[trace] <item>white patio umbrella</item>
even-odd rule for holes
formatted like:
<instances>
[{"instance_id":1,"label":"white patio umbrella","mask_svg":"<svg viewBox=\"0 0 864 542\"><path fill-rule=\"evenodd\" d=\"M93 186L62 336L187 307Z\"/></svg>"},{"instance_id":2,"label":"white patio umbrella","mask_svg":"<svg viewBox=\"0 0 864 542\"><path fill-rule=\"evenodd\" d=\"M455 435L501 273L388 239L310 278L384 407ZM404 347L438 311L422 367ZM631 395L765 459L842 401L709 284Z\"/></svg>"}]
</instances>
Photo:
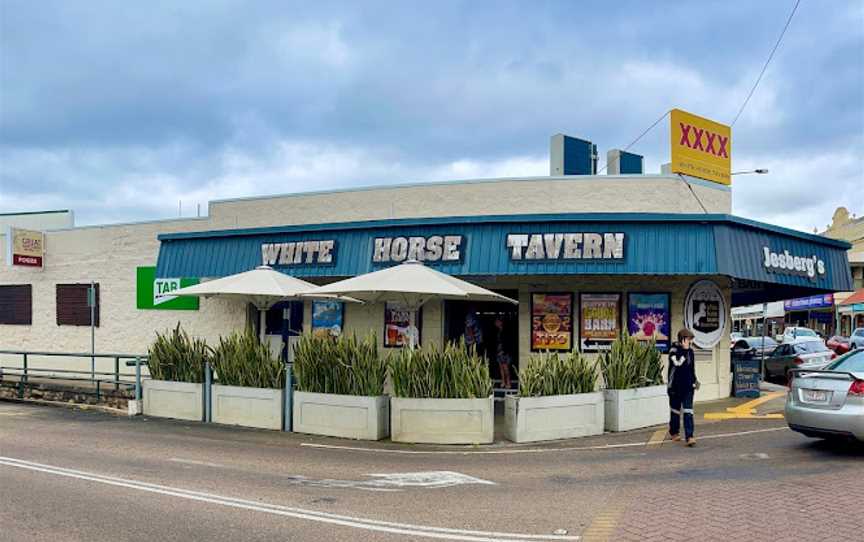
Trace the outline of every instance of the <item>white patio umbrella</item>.
<instances>
[{"instance_id":1,"label":"white patio umbrella","mask_svg":"<svg viewBox=\"0 0 864 542\"><path fill-rule=\"evenodd\" d=\"M252 303L259 311L262 341L265 333L265 319L266 311L280 301L298 300L302 294L314 290L316 285L274 270L268 266L259 266L252 270L228 276L175 290L171 295L211 298L234 299ZM288 324L290 330L290 318Z\"/></svg>"},{"instance_id":2,"label":"white patio umbrella","mask_svg":"<svg viewBox=\"0 0 864 542\"><path fill-rule=\"evenodd\" d=\"M301 295L302 297L347 296L367 303L394 302L403 303L411 312L412 318L411 326L416 329L416 313L423 304L432 299L476 301L500 301L517 304L517 301L428 267L415 260L410 260L401 264L323 286ZM410 339L410 347L415 347L416 338L412 332Z\"/></svg>"}]
</instances>

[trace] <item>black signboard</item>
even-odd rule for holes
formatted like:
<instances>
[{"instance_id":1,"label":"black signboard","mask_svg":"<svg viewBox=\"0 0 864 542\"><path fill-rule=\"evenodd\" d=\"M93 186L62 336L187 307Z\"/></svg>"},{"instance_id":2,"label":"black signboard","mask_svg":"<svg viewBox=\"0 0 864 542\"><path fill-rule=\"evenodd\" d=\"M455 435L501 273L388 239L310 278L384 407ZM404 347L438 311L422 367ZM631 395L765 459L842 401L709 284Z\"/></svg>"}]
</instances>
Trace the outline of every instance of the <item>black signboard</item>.
<instances>
[{"instance_id":1,"label":"black signboard","mask_svg":"<svg viewBox=\"0 0 864 542\"><path fill-rule=\"evenodd\" d=\"M759 358L753 359L733 359L733 384L735 397L749 397L751 398L760 396L761 367Z\"/></svg>"}]
</instances>

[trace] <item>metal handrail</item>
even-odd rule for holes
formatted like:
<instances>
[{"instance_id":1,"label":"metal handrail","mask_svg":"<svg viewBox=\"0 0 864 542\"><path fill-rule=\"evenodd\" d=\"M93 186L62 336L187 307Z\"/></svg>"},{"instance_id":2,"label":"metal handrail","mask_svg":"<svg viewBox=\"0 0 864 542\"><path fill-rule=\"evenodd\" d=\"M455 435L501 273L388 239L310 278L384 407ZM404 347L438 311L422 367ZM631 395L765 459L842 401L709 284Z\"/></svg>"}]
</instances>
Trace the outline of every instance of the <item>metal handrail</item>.
<instances>
[{"instance_id":1,"label":"metal handrail","mask_svg":"<svg viewBox=\"0 0 864 542\"><path fill-rule=\"evenodd\" d=\"M17 355L22 356L22 366L18 367L6 366L0 366L0 378L5 370L7 375L19 377L19 397L23 392L23 387L28 384L30 374L35 373L39 378L58 380L63 379L37 374L41 372L48 373L57 373L71 375L89 375L89 379L72 377L66 379L71 380L89 381L95 384L97 397L100 395L100 386L102 382L114 385L115 392L122 385L134 385L136 401L141 399L141 364L146 365L150 356L139 354L105 353L50 352L15 350L0 350L0 355ZM91 362L90 371L78 371L67 369L29 367L29 356L50 357L83 358L90 358ZM95 358L114 360L114 372L95 371ZM135 366L135 374L120 373L120 359L125 360L125 366ZM134 377L134 382L127 382L120 380L121 376ZM96 376L112 375L114 380L101 379ZM16 371L12 374L8 371Z\"/></svg>"},{"instance_id":2,"label":"metal handrail","mask_svg":"<svg viewBox=\"0 0 864 542\"><path fill-rule=\"evenodd\" d=\"M114 358L127 359L132 359L139 358L143 361L150 357L145 354L125 354L119 353L95 354L88 352L84 353L56 352L25 351L19 350L0 350L0 354L17 355L53 356L62 357L66 357L105 358L110 359Z\"/></svg>"}]
</instances>

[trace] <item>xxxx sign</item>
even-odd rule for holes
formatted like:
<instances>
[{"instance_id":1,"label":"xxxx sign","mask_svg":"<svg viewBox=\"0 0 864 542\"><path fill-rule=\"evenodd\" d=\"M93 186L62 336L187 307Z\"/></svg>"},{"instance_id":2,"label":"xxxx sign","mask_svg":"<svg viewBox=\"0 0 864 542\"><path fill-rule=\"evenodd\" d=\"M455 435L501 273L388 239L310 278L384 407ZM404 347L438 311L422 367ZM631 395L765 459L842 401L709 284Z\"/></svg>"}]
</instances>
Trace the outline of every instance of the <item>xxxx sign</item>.
<instances>
[{"instance_id":1,"label":"xxxx sign","mask_svg":"<svg viewBox=\"0 0 864 542\"><path fill-rule=\"evenodd\" d=\"M727 185L731 185L731 127L677 109L673 109L670 114L671 124L671 170L675 173L679 173Z\"/></svg>"}]
</instances>

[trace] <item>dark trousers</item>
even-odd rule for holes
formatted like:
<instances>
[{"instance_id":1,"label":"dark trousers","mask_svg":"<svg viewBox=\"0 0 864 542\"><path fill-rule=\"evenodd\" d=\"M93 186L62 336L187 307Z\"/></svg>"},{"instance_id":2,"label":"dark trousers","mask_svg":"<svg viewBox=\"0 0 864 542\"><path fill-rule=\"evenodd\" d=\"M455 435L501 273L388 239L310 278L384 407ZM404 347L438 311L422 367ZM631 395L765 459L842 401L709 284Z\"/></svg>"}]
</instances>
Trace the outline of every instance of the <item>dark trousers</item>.
<instances>
[{"instance_id":1,"label":"dark trousers","mask_svg":"<svg viewBox=\"0 0 864 542\"><path fill-rule=\"evenodd\" d=\"M691 438L694 434L694 415L693 406L694 392L692 391L682 393L671 390L669 394L670 412L670 416L669 431L671 435L678 435L680 431L680 419L683 414L684 422L685 438Z\"/></svg>"}]
</instances>

